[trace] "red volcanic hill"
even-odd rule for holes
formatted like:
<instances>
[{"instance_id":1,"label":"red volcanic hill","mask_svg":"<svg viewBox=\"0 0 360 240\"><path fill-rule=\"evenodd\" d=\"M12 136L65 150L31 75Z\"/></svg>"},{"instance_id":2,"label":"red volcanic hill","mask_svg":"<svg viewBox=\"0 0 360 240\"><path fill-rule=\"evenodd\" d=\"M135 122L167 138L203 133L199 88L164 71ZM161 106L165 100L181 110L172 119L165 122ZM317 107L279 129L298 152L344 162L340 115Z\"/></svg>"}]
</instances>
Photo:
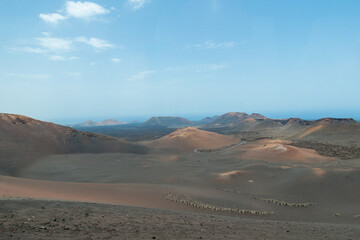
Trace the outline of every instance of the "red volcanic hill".
<instances>
[{"instance_id":1,"label":"red volcanic hill","mask_svg":"<svg viewBox=\"0 0 360 240\"><path fill-rule=\"evenodd\" d=\"M187 128L178 129L170 134L158 139L144 143L149 146L156 148L173 149L187 151L191 151L198 148L211 149L215 149L220 148L224 146L228 146L239 142L239 140L233 137L206 131L201 130L191 127L185 127Z\"/></svg>"},{"instance_id":2,"label":"red volcanic hill","mask_svg":"<svg viewBox=\"0 0 360 240\"><path fill-rule=\"evenodd\" d=\"M142 154L147 152L147 148L142 146L136 145L117 138L79 131L71 128L47 122L36 120L22 115L8 114L3 114L0 114L0 173L14 175L18 169L24 165L29 164L39 158L46 155L55 154L86 153L124 152L125 153L137 153Z\"/></svg>"}]
</instances>

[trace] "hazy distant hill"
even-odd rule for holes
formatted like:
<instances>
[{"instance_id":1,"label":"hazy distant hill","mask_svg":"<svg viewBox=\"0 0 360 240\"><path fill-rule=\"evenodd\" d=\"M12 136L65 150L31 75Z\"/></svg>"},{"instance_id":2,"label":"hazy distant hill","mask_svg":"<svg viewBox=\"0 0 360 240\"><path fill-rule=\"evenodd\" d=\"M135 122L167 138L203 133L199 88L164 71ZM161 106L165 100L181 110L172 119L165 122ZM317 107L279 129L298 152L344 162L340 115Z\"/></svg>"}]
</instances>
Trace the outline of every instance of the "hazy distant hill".
<instances>
[{"instance_id":1,"label":"hazy distant hill","mask_svg":"<svg viewBox=\"0 0 360 240\"><path fill-rule=\"evenodd\" d=\"M51 123L37 120L24 116L12 114L0 114L0 171L4 174L15 174L19 166L29 164L33 161L42 156L52 154L85 153L120 152L135 153L144 153L148 150L144 147L130 143L120 139L81 131Z\"/></svg>"},{"instance_id":2,"label":"hazy distant hill","mask_svg":"<svg viewBox=\"0 0 360 240\"><path fill-rule=\"evenodd\" d=\"M128 122L123 122L118 120L112 119L109 119L99 122L89 120L83 123L71 125L71 127L89 127L106 126L114 126L128 124Z\"/></svg>"},{"instance_id":3,"label":"hazy distant hill","mask_svg":"<svg viewBox=\"0 0 360 240\"><path fill-rule=\"evenodd\" d=\"M209 126L222 127L229 127L234 126L238 123L245 119L251 118L254 119L267 119L266 117L260 114L256 113L254 113L250 115L246 113L242 112L229 112L218 117L214 120L209 123Z\"/></svg>"},{"instance_id":4,"label":"hazy distant hill","mask_svg":"<svg viewBox=\"0 0 360 240\"><path fill-rule=\"evenodd\" d=\"M169 117L166 116L162 117L153 117L148 120L142 124L142 126L151 127L155 127L164 126L168 127L181 126L192 126L194 123L191 121L187 119L180 117Z\"/></svg>"},{"instance_id":5,"label":"hazy distant hill","mask_svg":"<svg viewBox=\"0 0 360 240\"><path fill-rule=\"evenodd\" d=\"M215 115L211 117L206 117L197 122L198 124L203 125L205 124L209 124L216 120L219 116L217 115Z\"/></svg>"}]
</instances>

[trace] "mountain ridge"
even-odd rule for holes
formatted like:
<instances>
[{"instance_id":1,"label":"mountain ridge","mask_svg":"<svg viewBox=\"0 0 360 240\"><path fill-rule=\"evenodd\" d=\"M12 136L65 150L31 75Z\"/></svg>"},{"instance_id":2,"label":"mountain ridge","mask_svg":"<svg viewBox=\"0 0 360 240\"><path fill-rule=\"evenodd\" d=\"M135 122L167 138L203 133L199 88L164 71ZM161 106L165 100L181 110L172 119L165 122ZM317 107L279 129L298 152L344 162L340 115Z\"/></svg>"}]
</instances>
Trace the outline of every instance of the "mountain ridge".
<instances>
[{"instance_id":1,"label":"mountain ridge","mask_svg":"<svg viewBox=\"0 0 360 240\"><path fill-rule=\"evenodd\" d=\"M0 113L0 169L7 174L15 175L19 166L29 164L43 156L54 154L89 153L121 152L128 153L136 153L143 154L148 151L146 147L127 142L124 140L113 137L92 133L80 131L74 129L49 122L42 121L21 115L13 114Z\"/></svg>"},{"instance_id":2,"label":"mountain ridge","mask_svg":"<svg viewBox=\"0 0 360 240\"><path fill-rule=\"evenodd\" d=\"M152 117L143 123L142 126L150 127L163 126L169 127L170 126L185 126L191 125L195 124L191 121L187 119L182 117L166 116L159 116L155 117L156 116Z\"/></svg>"}]
</instances>

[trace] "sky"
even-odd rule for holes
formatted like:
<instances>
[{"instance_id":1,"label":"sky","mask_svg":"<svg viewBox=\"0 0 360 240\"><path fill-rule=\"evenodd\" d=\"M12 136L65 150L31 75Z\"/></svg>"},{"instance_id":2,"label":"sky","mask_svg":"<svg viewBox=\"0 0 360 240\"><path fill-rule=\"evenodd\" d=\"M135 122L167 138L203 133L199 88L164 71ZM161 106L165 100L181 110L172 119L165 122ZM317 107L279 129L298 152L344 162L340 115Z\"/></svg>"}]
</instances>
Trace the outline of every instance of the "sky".
<instances>
[{"instance_id":1,"label":"sky","mask_svg":"<svg viewBox=\"0 0 360 240\"><path fill-rule=\"evenodd\" d=\"M193 119L234 111L253 113L258 112L273 118L298 117L310 119L325 117L347 117L360 118L360 1L354 0L189 0L95 0L83 1L47 0L2 0L0 10L0 112L15 113L58 123L67 123L114 118L121 120L144 120L152 116L181 116Z\"/></svg>"}]
</instances>

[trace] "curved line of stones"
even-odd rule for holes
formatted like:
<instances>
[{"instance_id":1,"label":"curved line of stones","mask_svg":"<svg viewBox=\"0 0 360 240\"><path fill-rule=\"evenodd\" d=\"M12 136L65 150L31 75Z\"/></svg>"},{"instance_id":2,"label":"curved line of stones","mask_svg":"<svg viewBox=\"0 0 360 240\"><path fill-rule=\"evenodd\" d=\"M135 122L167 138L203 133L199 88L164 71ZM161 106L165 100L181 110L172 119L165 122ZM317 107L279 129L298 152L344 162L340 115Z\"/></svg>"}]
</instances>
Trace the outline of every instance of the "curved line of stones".
<instances>
[{"instance_id":1,"label":"curved line of stones","mask_svg":"<svg viewBox=\"0 0 360 240\"><path fill-rule=\"evenodd\" d=\"M264 201L275 205L290 207L309 207L315 205L315 203L292 203L281 200L266 198L264 198L252 195L247 196L252 199ZM231 189L221 188L216 188L225 191L232 192L245 195L247 193L245 193L241 191Z\"/></svg>"},{"instance_id":2,"label":"curved line of stones","mask_svg":"<svg viewBox=\"0 0 360 240\"><path fill-rule=\"evenodd\" d=\"M202 209L208 209L213 211L217 211L232 212L240 214L259 215L263 216L264 215L271 215L275 213L271 212L266 212L251 210L241 209L222 207L216 206L209 204L196 201L192 200L190 197L178 194L167 193L164 198L167 200L171 201L188 205L194 207Z\"/></svg>"}]
</instances>

